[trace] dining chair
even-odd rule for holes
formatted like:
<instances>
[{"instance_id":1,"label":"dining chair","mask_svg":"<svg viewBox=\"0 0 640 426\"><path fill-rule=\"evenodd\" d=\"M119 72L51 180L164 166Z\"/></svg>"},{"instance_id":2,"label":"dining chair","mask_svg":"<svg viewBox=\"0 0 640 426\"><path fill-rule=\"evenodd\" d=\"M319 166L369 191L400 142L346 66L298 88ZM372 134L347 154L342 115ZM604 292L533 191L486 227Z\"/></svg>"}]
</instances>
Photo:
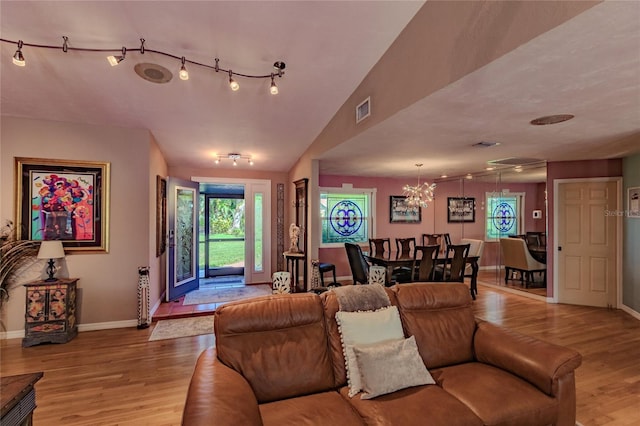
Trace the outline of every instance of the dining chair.
<instances>
[{"instance_id":1,"label":"dining chair","mask_svg":"<svg viewBox=\"0 0 640 426\"><path fill-rule=\"evenodd\" d=\"M386 253L391 251L390 246L390 238L376 238L374 239L369 239L369 255L373 256L377 256L381 257L385 255Z\"/></svg>"},{"instance_id":2,"label":"dining chair","mask_svg":"<svg viewBox=\"0 0 640 426\"><path fill-rule=\"evenodd\" d=\"M426 246L416 246L414 253L414 261L413 265L414 277L413 281L417 281L421 282L426 281L433 281L435 268L438 257L440 246L438 245L428 245Z\"/></svg>"},{"instance_id":3,"label":"dining chair","mask_svg":"<svg viewBox=\"0 0 640 426\"><path fill-rule=\"evenodd\" d=\"M423 246L430 245L441 245L442 234L422 234L422 244Z\"/></svg>"},{"instance_id":4,"label":"dining chair","mask_svg":"<svg viewBox=\"0 0 640 426\"><path fill-rule=\"evenodd\" d=\"M396 238L395 241L397 253L397 258L409 258L413 257L416 245L416 240L414 236L409 238Z\"/></svg>"},{"instance_id":5,"label":"dining chair","mask_svg":"<svg viewBox=\"0 0 640 426\"><path fill-rule=\"evenodd\" d=\"M353 282L354 285L358 283L363 284L368 284L368 274L369 266L365 258L359 245L350 243L345 243L345 247L350 267L352 272Z\"/></svg>"},{"instance_id":6,"label":"dining chair","mask_svg":"<svg viewBox=\"0 0 640 426\"><path fill-rule=\"evenodd\" d=\"M505 267L505 285L509 279L514 279L513 272L518 272L521 283L527 288L530 284L534 282L534 273L537 272L542 275L543 282L546 282L546 265L536 260L529 251L525 241L519 239L505 238L501 238L500 243L504 267Z\"/></svg>"},{"instance_id":7,"label":"dining chair","mask_svg":"<svg viewBox=\"0 0 640 426\"><path fill-rule=\"evenodd\" d=\"M464 282L464 271L470 247L470 244L461 244L453 245L454 244L447 246L444 264L436 268L436 275L442 279L442 281L449 281Z\"/></svg>"},{"instance_id":8,"label":"dining chair","mask_svg":"<svg viewBox=\"0 0 640 426\"><path fill-rule=\"evenodd\" d=\"M536 246L540 246L541 244L541 236L542 232L526 232L525 237L528 246L529 245Z\"/></svg>"}]
</instances>

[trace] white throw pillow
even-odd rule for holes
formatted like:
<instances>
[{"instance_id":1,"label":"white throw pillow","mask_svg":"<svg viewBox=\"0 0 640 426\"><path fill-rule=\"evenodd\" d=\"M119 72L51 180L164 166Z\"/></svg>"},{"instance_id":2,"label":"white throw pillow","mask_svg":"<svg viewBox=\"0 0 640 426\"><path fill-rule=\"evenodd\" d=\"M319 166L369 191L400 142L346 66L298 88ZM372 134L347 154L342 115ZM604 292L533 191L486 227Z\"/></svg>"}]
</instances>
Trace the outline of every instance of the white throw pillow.
<instances>
[{"instance_id":1,"label":"white throw pillow","mask_svg":"<svg viewBox=\"0 0 640 426\"><path fill-rule=\"evenodd\" d=\"M353 347L355 345L363 345L383 342L385 341L403 339L404 335L397 307L391 306L374 311L352 312L337 311L336 320L339 327L345 360L350 398L361 391L361 377Z\"/></svg>"},{"instance_id":2,"label":"white throw pillow","mask_svg":"<svg viewBox=\"0 0 640 426\"><path fill-rule=\"evenodd\" d=\"M360 399L369 399L409 387L428 384L435 384L435 381L427 370L419 353L414 336L404 339L384 342L371 345L355 345L353 349L356 356L361 376L361 382L363 393Z\"/></svg>"}]
</instances>

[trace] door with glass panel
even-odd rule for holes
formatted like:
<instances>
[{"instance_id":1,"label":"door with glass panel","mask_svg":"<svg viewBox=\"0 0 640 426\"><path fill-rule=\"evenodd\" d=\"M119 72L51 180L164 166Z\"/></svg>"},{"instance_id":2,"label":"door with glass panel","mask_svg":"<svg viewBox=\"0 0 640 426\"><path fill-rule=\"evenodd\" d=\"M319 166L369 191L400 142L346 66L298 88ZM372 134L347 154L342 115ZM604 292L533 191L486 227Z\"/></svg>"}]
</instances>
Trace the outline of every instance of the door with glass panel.
<instances>
[{"instance_id":1,"label":"door with glass panel","mask_svg":"<svg viewBox=\"0 0 640 426\"><path fill-rule=\"evenodd\" d=\"M245 259L245 210L244 189L243 185L206 185L201 188L200 200L201 216L202 225L200 235L200 249L201 257L200 261L201 275L207 278L211 277L231 275L244 275Z\"/></svg>"}]
</instances>

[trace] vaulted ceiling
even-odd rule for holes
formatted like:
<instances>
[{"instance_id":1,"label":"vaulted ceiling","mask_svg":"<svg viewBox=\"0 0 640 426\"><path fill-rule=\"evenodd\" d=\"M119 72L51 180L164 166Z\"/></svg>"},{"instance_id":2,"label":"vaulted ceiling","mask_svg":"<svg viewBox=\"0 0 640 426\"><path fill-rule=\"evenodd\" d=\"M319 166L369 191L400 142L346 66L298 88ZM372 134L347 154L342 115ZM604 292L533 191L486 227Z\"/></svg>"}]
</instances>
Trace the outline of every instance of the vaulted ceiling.
<instances>
[{"instance_id":1,"label":"vaulted ceiling","mask_svg":"<svg viewBox=\"0 0 640 426\"><path fill-rule=\"evenodd\" d=\"M3 115L150 129L171 167L213 167L215 156L235 152L253 156L256 170L287 171L337 117L337 113L424 4L412 1L301 2L173 1L24 2L1 1L0 37L6 40L62 46L62 36L68 36L70 47L109 48L138 48L143 37L146 47L210 65L219 57L221 67L245 74L271 74L275 60L287 63L284 76L276 79L280 94L269 95L269 80L238 78L241 88L235 93L228 88L228 76L211 69L188 64L189 81L178 79L179 60L150 52L129 52L124 61L114 68L107 63L106 54L23 47L26 67L17 67L10 62L17 44L2 42L0 51L1 111ZM546 161L617 158L640 151L640 2L608 2L595 5L480 67L434 91L317 155L322 173L394 177L415 175L414 162L424 162L426 174L433 177L483 171L489 160L526 156ZM146 81L135 73L134 65L144 62L165 66L174 76L166 85ZM575 114L574 120L551 126L532 127L528 121L540 116L561 113ZM482 141L501 142L497 147L475 149L472 144ZM426 41L435 47L446 41L435 37ZM372 118L378 107L372 98ZM429 76L430 67L418 71ZM393 69L387 83L393 85Z\"/></svg>"}]
</instances>

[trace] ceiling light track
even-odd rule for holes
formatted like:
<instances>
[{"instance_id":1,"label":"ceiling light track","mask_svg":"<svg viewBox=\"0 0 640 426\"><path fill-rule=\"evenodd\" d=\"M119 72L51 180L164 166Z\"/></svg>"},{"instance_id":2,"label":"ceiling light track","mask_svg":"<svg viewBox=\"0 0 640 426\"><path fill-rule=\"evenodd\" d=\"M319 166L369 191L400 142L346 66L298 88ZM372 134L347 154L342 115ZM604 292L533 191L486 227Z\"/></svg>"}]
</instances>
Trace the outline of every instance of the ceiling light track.
<instances>
[{"instance_id":1,"label":"ceiling light track","mask_svg":"<svg viewBox=\"0 0 640 426\"><path fill-rule=\"evenodd\" d=\"M26 66L26 61L22 51L23 47L42 49L60 49L65 53L69 51L88 52L97 52L114 53L107 58L110 64L114 66L125 60L127 53L136 52L143 54L149 52L175 59L180 62L180 71L179 75L182 80L188 80L187 64L207 68L215 71L216 73L221 71L229 76L229 81L231 89L236 92L239 88L239 84L233 77L237 77L257 79L266 79L270 80L270 85L269 89L271 94L278 94L278 89L274 80L276 76L282 79L286 65L283 61L276 61L273 66L276 71L261 75L246 74L233 71L230 69L225 69L219 66L219 58L214 59L215 64L211 65L204 63L187 59L183 55L178 56L170 53L158 50L145 48L145 38L140 39L140 47L130 48L124 46L116 48L98 48L76 47L71 46L67 36L62 36L63 42L61 45L47 45L23 42L23 40L11 40L0 38L0 42L17 45L17 49L12 59L14 63L19 66Z\"/></svg>"}]
</instances>

